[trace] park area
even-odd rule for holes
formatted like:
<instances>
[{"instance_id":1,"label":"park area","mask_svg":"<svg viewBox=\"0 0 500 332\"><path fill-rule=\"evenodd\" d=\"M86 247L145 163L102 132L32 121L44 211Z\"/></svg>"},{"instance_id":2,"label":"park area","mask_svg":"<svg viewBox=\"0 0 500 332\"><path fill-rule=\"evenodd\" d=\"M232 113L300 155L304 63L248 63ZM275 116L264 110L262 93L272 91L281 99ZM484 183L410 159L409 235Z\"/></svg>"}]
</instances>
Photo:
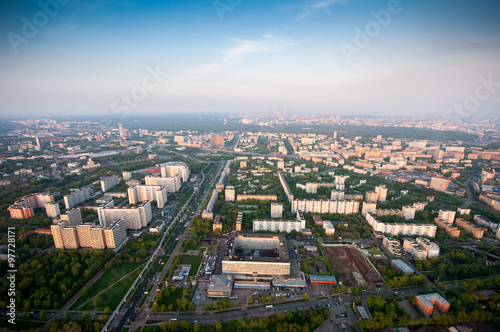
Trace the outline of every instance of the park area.
<instances>
[{"instance_id":1,"label":"park area","mask_svg":"<svg viewBox=\"0 0 500 332\"><path fill-rule=\"evenodd\" d=\"M382 279L358 249L347 246L323 246L322 249L325 255L328 259L334 273L342 283L349 287L357 286L362 287L367 286L372 288L383 283Z\"/></svg>"},{"instance_id":2,"label":"park area","mask_svg":"<svg viewBox=\"0 0 500 332\"><path fill-rule=\"evenodd\" d=\"M113 311L137 277L137 269L141 267L142 263L131 262L127 262L106 271L88 290L82 290L82 296L71 306L70 310L80 310L87 311L96 308L102 311L105 307L109 307Z\"/></svg>"}]
</instances>

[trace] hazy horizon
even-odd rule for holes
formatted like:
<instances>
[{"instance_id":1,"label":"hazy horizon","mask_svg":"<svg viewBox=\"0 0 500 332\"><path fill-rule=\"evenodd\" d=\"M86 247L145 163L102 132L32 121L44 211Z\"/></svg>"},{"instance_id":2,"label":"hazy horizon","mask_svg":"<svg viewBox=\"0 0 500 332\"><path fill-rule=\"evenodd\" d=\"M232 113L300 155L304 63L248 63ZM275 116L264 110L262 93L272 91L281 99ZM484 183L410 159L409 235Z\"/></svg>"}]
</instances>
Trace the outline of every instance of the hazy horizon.
<instances>
[{"instance_id":1,"label":"hazy horizon","mask_svg":"<svg viewBox=\"0 0 500 332\"><path fill-rule=\"evenodd\" d=\"M0 23L1 41L0 118L70 115L93 115L109 116L150 114L271 113L275 110L286 110L289 114L370 115L422 116L496 116L500 99L500 22L497 18L500 3L490 0L358 1L350 0L270 1L171 1L165 4L154 1L113 1L43 0L29 3L9 0L0 4L2 19ZM457 110L454 105L466 107Z\"/></svg>"}]
</instances>

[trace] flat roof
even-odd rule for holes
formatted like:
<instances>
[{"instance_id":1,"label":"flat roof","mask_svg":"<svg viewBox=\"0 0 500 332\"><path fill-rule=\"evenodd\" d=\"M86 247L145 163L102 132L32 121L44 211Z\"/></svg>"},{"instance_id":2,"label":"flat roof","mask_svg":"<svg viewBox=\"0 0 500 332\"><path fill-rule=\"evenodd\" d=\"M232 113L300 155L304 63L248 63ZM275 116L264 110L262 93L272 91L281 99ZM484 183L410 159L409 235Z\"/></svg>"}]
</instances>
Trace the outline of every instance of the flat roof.
<instances>
[{"instance_id":1,"label":"flat roof","mask_svg":"<svg viewBox=\"0 0 500 332\"><path fill-rule=\"evenodd\" d=\"M395 265L405 273L413 273L414 271L410 266L400 259L395 259L391 262Z\"/></svg>"},{"instance_id":2,"label":"flat roof","mask_svg":"<svg viewBox=\"0 0 500 332\"><path fill-rule=\"evenodd\" d=\"M337 283L335 276L319 275L309 275L312 284L313 283Z\"/></svg>"},{"instance_id":3,"label":"flat roof","mask_svg":"<svg viewBox=\"0 0 500 332\"><path fill-rule=\"evenodd\" d=\"M450 304L447 300L437 293L432 293L430 294L420 295L416 297L427 307L431 307L433 306L433 302L437 301L438 302L445 305L450 305Z\"/></svg>"}]
</instances>

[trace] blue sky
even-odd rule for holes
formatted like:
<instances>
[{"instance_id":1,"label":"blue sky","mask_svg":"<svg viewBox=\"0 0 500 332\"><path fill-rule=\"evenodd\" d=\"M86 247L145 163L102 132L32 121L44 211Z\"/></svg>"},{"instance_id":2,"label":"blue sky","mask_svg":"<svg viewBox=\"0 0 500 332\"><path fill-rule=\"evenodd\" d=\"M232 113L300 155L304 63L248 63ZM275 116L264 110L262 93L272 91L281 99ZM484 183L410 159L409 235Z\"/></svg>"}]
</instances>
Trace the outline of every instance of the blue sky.
<instances>
[{"instance_id":1,"label":"blue sky","mask_svg":"<svg viewBox=\"0 0 500 332\"><path fill-rule=\"evenodd\" d=\"M193 0L151 1L121 1L47 0L35 1L5 0L0 3L0 116L47 114L173 113L230 112L265 113L281 108L291 113L395 115L448 114L454 104L461 104L473 97L484 79L500 83L500 2L493 0L309 0L305 1L237 0L197 1ZM494 87L469 107L469 115L498 115L500 99L500 85Z\"/></svg>"}]
</instances>

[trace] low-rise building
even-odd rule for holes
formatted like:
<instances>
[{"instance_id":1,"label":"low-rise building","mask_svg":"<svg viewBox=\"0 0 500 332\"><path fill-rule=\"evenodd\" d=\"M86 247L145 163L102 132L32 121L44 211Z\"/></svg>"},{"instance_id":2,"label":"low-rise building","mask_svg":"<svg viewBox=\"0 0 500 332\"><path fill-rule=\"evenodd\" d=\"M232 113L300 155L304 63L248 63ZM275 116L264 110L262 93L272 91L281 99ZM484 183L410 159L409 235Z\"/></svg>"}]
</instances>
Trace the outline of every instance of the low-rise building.
<instances>
[{"instance_id":1,"label":"low-rise building","mask_svg":"<svg viewBox=\"0 0 500 332\"><path fill-rule=\"evenodd\" d=\"M450 307L450 303L440 295L437 293L428 294L416 296L417 305L418 307L424 315L431 315L436 307L438 309L442 312L448 312Z\"/></svg>"},{"instance_id":2,"label":"low-rise building","mask_svg":"<svg viewBox=\"0 0 500 332\"><path fill-rule=\"evenodd\" d=\"M385 248L393 255L397 257L401 256L401 248L400 243L398 240L394 240L384 236L383 239L382 243Z\"/></svg>"}]
</instances>

